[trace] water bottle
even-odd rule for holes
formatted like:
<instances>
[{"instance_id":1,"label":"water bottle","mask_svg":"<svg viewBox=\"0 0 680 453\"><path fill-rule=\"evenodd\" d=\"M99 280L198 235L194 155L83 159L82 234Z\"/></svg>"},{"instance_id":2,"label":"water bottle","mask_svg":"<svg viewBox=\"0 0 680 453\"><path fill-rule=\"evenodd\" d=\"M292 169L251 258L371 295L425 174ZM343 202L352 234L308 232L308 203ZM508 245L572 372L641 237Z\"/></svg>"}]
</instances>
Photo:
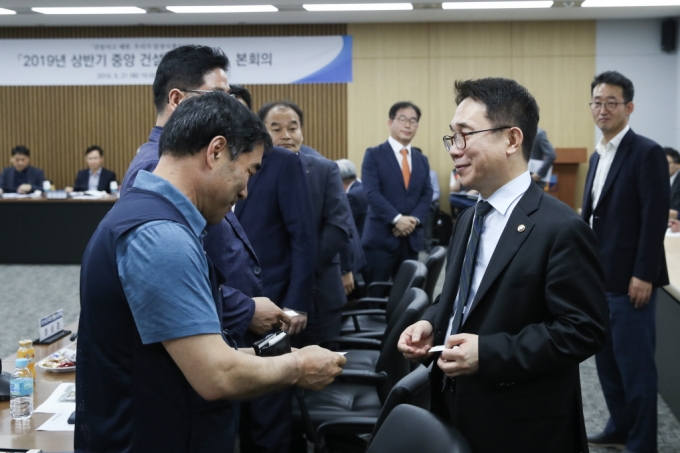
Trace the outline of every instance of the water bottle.
<instances>
[{"instance_id":1,"label":"water bottle","mask_svg":"<svg viewBox=\"0 0 680 453\"><path fill-rule=\"evenodd\" d=\"M16 368L11 375L10 380L10 413L13 420L25 420L31 417L34 409L33 397L34 391L33 382L33 377L31 372L28 368L28 359L24 358L20 358L15 361Z\"/></svg>"},{"instance_id":2,"label":"water bottle","mask_svg":"<svg viewBox=\"0 0 680 453\"><path fill-rule=\"evenodd\" d=\"M110 194L115 197L118 198L119 198L119 187L117 182L115 181L111 181L110 184Z\"/></svg>"}]
</instances>

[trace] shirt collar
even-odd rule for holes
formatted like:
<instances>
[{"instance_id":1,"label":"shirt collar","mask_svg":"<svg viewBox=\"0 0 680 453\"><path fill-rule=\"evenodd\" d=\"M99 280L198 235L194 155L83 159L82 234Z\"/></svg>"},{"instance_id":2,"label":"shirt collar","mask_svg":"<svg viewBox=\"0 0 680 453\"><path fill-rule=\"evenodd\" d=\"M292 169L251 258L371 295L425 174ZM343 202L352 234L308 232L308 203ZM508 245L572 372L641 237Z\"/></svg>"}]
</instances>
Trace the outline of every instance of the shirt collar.
<instances>
[{"instance_id":1,"label":"shirt collar","mask_svg":"<svg viewBox=\"0 0 680 453\"><path fill-rule=\"evenodd\" d=\"M515 200L526 192L532 182L531 176L529 171L526 171L494 192L486 201L497 211L504 216L509 208Z\"/></svg>"},{"instance_id":2,"label":"shirt collar","mask_svg":"<svg viewBox=\"0 0 680 453\"><path fill-rule=\"evenodd\" d=\"M160 137L162 133L163 129L163 127L158 126L154 126L149 136L149 142L157 143L160 141Z\"/></svg>"},{"instance_id":3,"label":"shirt collar","mask_svg":"<svg viewBox=\"0 0 680 453\"><path fill-rule=\"evenodd\" d=\"M152 173L140 169L135 180L133 187L158 193L166 198L175 205L176 208L184 215L196 237L201 237L202 233L206 226L207 222L192 202L174 186L168 181Z\"/></svg>"},{"instance_id":4,"label":"shirt collar","mask_svg":"<svg viewBox=\"0 0 680 453\"><path fill-rule=\"evenodd\" d=\"M90 169L88 169L89 173L91 176L94 175L100 174L101 172L102 167L100 167L96 173L94 172Z\"/></svg>"},{"instance_id":5,"label":"shirt collar","mask_svg":"<svg viewBox=\"0 0 680 453\"><path fill-rule=\"evenodd\" d=\"M614 137L605 145L603 143L605 137L601 138L601 139L596 148L598 154L602 155L608 150L617 150L623 138L630 129L630 125L625 125L627 126Z\"/></svg>"},{"instance_id":6,"label":"shirt collar","mask_svg":"<svg viewBox=\"0 0 680 453\"><path fill-rule=\"evenodd\" d=\"M409 144L405 146L396 140L391 136L388 137L388 142L392 148L395 153L395 154L399 154L402 149L407 149L409 155L411 152L411 146L410 142Z\"/></svg>"}]
</instances>

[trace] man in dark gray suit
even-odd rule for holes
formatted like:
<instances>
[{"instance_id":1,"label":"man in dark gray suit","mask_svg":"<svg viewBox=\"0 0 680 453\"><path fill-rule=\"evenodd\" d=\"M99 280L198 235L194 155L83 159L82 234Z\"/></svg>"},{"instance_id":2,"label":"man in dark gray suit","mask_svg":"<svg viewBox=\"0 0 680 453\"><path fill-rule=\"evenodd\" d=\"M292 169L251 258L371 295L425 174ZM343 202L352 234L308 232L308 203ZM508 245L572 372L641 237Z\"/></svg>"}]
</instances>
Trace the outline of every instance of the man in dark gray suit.
<instances>
[{"instance_id":1,"label":"man in dark gray suit","mask_svg":"<svg viewBox=\"0 0 680 453\"><path fill-rule=\"evenodd\" d=\"M536 138L532 147L529 163L529 169L533 180L542 188L549 183L550 176L552 172L552 167L557 155L552 145L549 141L545 130L538 128Z\"/></svg>"}]
</instances>

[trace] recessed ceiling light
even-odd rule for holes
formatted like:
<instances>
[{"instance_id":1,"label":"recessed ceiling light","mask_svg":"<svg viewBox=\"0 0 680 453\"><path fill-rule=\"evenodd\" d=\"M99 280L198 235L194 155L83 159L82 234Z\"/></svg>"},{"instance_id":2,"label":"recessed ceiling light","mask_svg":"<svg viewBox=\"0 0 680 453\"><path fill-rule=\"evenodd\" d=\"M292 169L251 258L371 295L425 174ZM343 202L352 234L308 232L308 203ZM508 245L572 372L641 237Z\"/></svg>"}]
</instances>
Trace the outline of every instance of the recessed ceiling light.
<instances>
[{"instance_id":1,"label":"recessed ceiling light","mask_svg":"<svg viewBox=\"0 0 680 453\"><path fill-rule=\"evenodd\" d=\"M404 10L412 10L414 6L410 3L356 3L354 4L302 4L303 8L308 11L381 11Z\"/></svg>"},{"instance_id":2,"label":"recessed ceiling light","mask_svg":"<svg viewBox=\"0 0 680 453\"><path fill-rule=\"evenodd\" d=\"M145 14L146 10L135 7L44 7L37 7L35 8L31 8L32 11L43 14L63 14L72 15L83 14L87 15L106 14Z\"/></svg>"},{"instance_id":3,"label":"recessed ceiling light","mask_svg":"<svg viewBox=\"0 0 680 453\"><path fill-rule=\"evenodd\" d=\"M479 2L448 2L442 3L442 9L509 9L532 8L549 8L553 6L554 1L481 1Z\"/></svg>"},{"instance_id":4,"label":"recessed ceiling light","mask_svg":"<svg viewBox=\"0 0 680 453\"><path fill-rule=\"evenodd\" d=\"M234 6L166 6L166 9L175 13L237 13L260 12L277 12L279 9L272 5L236 5Z\"/></svg>"},{"instance_id":5,"label":"recessed ceiling light","mask_svg":"<svg viewBox=\"0 0 680 453\"><path fill-rule=\"evenodd\" d=\"M16 11L11 10L3 8L0 8L0 15L11 15L16 14Z\"/></svg>"},{"instance_id":6,"label":"recessed ceiling light","mask_svg":"<svg viewBox=\"0 0 680 453\"><path fill-rule=\"evenodd\" d=\"M639 7L662 6L680 6L680 0L586 0L581 5L581 7Z\"/></svg>"}]
</instances>

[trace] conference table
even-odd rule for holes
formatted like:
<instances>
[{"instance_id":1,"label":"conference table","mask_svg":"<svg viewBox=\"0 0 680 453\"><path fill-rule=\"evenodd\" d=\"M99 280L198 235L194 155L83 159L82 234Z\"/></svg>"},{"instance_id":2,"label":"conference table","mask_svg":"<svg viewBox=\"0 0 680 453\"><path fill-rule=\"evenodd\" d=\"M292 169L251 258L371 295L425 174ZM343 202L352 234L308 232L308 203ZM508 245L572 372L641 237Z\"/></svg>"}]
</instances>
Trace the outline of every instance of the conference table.
<instances>
[{"instance_id":1,"label":"conference table","mask_svg":"<svg viewBox=\"0 0 680 453\"><path fill-rule=\"evenodd\" d=\"M1 401L0 406L0 452L3 448L22 449L41 449L45 452L60 452L73 451L73 432L61 431L38 431L36 430L54 414L42 413L35 413L29 420L17 422L11 419L9 401ZM75 383L75 372L63 373L54 373L43 370L36 366L36 377L34 399L34 409L43 403L61 383ZM35 363L72 343L68 335L50 345L35 345ZM3 370L11 373L14 368L15 354L8 358L3 360ZM77 331L77 322L67 326L66 330Z\"/></svg>"},{"instance_id":2,"label":"conference table","mask_svg":"<svg viewBox=\"0 0 680 453\"><path fill-rule=\"evenodd\" d=\"M80 264L87 243L102 219L110 210L117 198L109 198L80 200L76 199L46 199L42 198L0 199L0 264Z\"/></svg>"}]
</instances>

